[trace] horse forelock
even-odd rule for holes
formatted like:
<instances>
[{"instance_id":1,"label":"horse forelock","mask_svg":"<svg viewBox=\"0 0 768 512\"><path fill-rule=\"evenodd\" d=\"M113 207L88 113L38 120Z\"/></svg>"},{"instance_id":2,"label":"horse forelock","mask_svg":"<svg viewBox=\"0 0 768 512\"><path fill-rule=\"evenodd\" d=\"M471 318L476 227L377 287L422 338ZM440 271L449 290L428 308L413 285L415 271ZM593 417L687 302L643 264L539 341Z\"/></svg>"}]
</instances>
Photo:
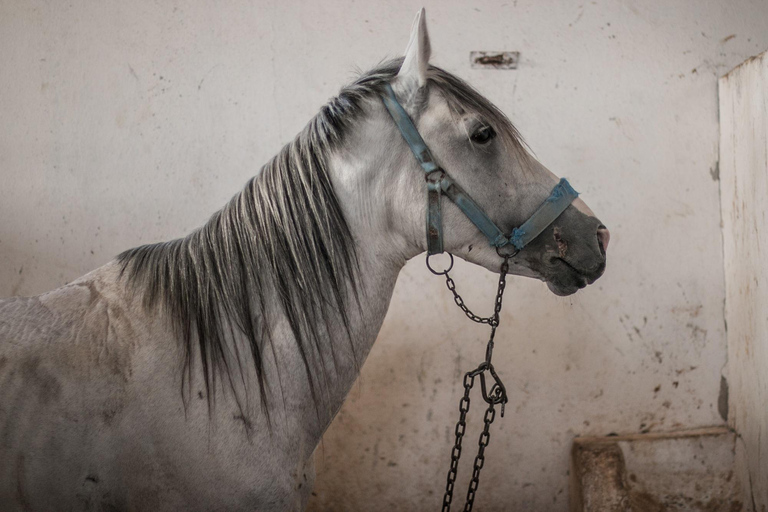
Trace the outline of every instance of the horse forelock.
<instances>
[{"instance_id":1,"label":"horse forelock","mask_svg":"<svg viewBox=\"0 0 768 512\"><path fill-rule=\"evenodd\" d=\"M363 113L365 101L379 95L385 83L394 79L403 61L399 58L383 63L358 78L327 103L294 140L283 147L242 190L200 228L181 239L133 248L118 255L122 277L133 291L142 293L145 307L161 306L183 344L185 357L182 393L188 398L195 365L192 354L199 352L209 406L214 402L217 378L234 387L233 380L243 377L243 363L248 360L255 367L262 410L269 416L267 397L271 384L265 379L264 360L273 324L284 317L292 332L305 369L314 401L319 407L323 391L316 389L317 384L327 389L327 369L320 355L334 346L320 347L324 334L330 331L329 318L339 317L349 338L349 313L357 304L358 259L353 237L332 186L329 165L330 155L341 145L351 123ZM428 78L440 91L454 111L474 113L491 123L513 148L524 148L519 136L507 117L464 81L437 67L429 66ZM247 340L248 347L237 347L234 338ZM239 408L244 406L235 392ZM355 362L354 346L349 339Z\"/></svg>"}]
</instances>

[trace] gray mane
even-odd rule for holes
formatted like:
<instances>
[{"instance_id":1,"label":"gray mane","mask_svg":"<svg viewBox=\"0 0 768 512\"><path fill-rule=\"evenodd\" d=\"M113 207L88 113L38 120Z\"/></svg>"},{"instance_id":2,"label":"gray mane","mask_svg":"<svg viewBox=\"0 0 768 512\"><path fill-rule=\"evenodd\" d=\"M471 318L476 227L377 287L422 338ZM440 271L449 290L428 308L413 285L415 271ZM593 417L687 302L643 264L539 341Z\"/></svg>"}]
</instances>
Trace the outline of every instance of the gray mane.
<instances>
[{"instance_id":1,"label":"gray mane","mask_svg":"<svg viewBox=\"0 0 768 512\"><path fill-rule=\"evenodd\" d=\"M330 154L341 145L351 123L362 114L365 101L379 95L384 83L394 79L403 60L395 58L362 75L326 104L295 139L286 145L252 180L203 226L182 239L130 249L117 257L129 287L143 294L145 308L162 307L185 348L184 381L192 383L195 347L199 350L209 407L215 394L217 378L223 380L234 389L234 362L243 378L241 362L250 356L258 377L262 408L268 415L267 398L268 382L264 380L263 364L271 326L278 315L284 315L297 343L316 404L315 386L326 378L319 345L329 320L339 315L349 334L348 310L356 304L358 263L355 244L331 184L328 166ZM519 136L504 114L463 81L437 67L430 67L430 84L437 86L455 111L473 111L495 126L497 132L520 148ZM240 354L236 338L247 339L247 355ZM273 304L266 304L262 297L269 297Z\"/></svg>"}]
</instances>

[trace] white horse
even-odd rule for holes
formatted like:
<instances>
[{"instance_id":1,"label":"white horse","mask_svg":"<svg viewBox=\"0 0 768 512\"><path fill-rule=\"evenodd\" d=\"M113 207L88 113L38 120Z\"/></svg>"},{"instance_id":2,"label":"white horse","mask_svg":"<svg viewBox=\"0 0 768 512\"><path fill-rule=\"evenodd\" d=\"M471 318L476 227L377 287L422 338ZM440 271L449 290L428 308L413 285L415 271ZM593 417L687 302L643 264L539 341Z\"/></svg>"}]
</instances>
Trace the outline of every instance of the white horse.
<instances>
[{"instance_id":1,"label":"white horse","mask_svg":"<svg viewBox=\"0 0 768 512\"><path fill-rule=\"evenodd\" d=\"M380 65L343 89L209 223L182 239L133 249L70 284L39 296L0 301L0 510L5 511L276 511L304 509L314 483L313 453L356 378L383 322L398 274L406 261L425 251L425 184L423 174L380 98L388 82L441 165L507 233L534 212L558 179L528 154L507 117L461 80L429 63L430 48L423 11L417 17L404 58ZM579 198L555 222L510 261L510 273L543 279L556 294L567 295L596 280L604 271L608 232ZM498 273L501 259L474 225L451 202L443 202L444 248L462 258Z\"/></svg>"}]
</instances>

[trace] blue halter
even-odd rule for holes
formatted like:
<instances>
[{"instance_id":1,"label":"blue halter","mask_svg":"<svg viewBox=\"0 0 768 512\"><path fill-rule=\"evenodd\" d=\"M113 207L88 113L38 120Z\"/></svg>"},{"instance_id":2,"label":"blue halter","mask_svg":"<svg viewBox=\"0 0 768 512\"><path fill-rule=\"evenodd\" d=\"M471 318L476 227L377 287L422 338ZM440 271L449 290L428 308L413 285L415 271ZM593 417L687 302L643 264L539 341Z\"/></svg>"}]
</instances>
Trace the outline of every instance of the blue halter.
<instances>
[{"instance_id":1,"label":"blue halter","mask_svg":"<svg viewBox=\"0 0 768 512\"><path fill-rule=\"evenodd\" d=\"M391 85L387 83L381 99L426 175L428 199L427 218L427 235L428 255L444 253L443 242L440 198L443 193L456 204L476 227L488 238L490 245L498 249L511 244L517 253L546 229L572 202L579 195L564 178L554 187L550 195L528 219L508 236L485 214L477 203L440 167L436 164L430 151L414 124L397 99Z\"/></svg>"}]
</instances>

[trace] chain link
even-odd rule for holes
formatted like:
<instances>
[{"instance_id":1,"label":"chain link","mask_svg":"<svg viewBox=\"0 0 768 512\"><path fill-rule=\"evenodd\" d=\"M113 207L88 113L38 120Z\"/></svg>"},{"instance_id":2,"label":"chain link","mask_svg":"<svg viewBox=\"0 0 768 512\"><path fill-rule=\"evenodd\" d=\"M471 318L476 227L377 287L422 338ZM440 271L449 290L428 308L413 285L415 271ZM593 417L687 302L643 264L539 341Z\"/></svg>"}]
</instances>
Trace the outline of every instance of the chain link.
<instances>
[{"instance_id":1,"label":"chain link","mask_svg":"<svg viewBox=\"0 0 768 512\"><path fill-rule=\"evenodd\" d=\"M458 465L462 449L462 442L466 427L466 418L470 405L470 392L474 383L475 376L471 372L464 375L464 386L465 390L464 395L461 399L459 405L460 416L455 429L455 443L451 453L451 459L450 468L448 473L446 491L444 495L442 511L449 512L452 499L455 480L457 475Z\"/></svg>"},{"instance_id":2,"label":"chain link","mask_svg":"<svg viewBox=\"0 0 768 512\"><path fill-rule=\"evenodd\" d=\"M509 256L505 256L501 268L493 315L489 317L481 317L473 313L466 305L456 289L455 283L446 270L445 274L447 287L452 293L457 306L474 322L490 325L491 329L490 337L486 349L486 359L474 370L466 373L464 377L464 394L459 403L459 418L455 430L455 442L451 454L451 460L441 512L450 512L459 460L461 455L463 438L466 430L466 417L470 407L470 393L476 377L480 378L484 400L489 404L484 416L484 428L478 440L478 452L474 460L472 476L469 485L464 511L471 512L479 483L480 472L485 462L484 452L490 440L489 428L495 417L495 405L501 403L501 416L504 416L504 406L507 401L506 391L491 363L495 335L499 322L504 290L505 290ZM493 382L490 391L486 389L485 372L488 372Z\"/></svg>"},{"instance_id":3,"label":"chain link","mask_svg":"<svg viewBox=\"0 0 768 512\"><path fill-rule=\"evenodd\" d=\"M478 440L478 452L474 460L472 477L470 481L464 511L470 512L472 509L476 493L479 483L480 472L484 464L485 459L484 454L485 448L489 445L490 437L489 428L495 417L495 403L490 403L484 417L484 428Z\"/></svg>"},{"instance_id":4,"label":"chain link","mask_svg":"<svg viewBox=\"0 0 768 512\"><path fill-rule=\"evenodd\" d=\"M506 283L506 275L508 271L508 257L505 258L502 264L498 286L494 307L494 314L488 317L481 317L472 312L466 305L463 299L456 289L456 284L447 271L444 273L446 280L446 285L453 295L456 304L465 314L469 319L477 323L490 325L493 329L499 325L499 316L502 306L502 301Z\"/></svg>"}]
</instances>

